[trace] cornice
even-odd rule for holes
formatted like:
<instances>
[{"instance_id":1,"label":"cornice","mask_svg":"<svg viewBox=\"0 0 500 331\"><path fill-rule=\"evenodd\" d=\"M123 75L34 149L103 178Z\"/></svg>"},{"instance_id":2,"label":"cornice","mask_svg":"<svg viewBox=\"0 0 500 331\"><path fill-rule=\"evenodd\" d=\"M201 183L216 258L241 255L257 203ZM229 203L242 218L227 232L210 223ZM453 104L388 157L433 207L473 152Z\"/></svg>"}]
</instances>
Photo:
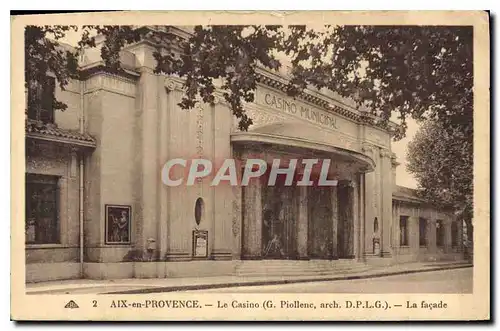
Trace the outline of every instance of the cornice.
<instances>
[{"instance_id":1,"label":"cornice","mask_svg":"<svg viewBox=\"0 0 500 331\"><path fill-rule=\"evenodd\" d=\"M80 81L81 80L85 81L94 76L98 75L103 74L107 76L112 76L118 78L123 79L130 82L134 82L138 80L140 76L139 72L127 69L124 69L117 72L111 71L105 67L103 63L99 63L94 66L81 69Z\"/></svg>"}]
</instances>

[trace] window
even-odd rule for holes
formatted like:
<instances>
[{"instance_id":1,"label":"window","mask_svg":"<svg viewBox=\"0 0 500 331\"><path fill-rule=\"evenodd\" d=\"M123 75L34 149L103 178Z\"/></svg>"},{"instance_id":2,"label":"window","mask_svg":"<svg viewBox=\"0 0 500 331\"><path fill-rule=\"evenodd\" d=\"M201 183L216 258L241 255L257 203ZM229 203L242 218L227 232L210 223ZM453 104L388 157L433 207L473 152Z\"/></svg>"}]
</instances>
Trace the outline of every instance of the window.
<instances>
[{"instance_id":1,"label":"window","mask_svg":"<svg viewBox=\"0 0 500 331\"><path fill-rule=\"evenodd\" d=\"M204 203L202 198L198 198L195 203L195 221L197 225L199 225L203 217L204 209Z\"/></svg>"},{"instance_id":2,"label":"window","mask_svg":"<svg viewBox=\"0 0 500 331\"><path fill-rule=\"evenodd\" d=\"M409 231L408 225L408 221L409 217L407 216L400 216L400 246L408 246L408 229Z\"/></svg>"},{"instance_id":3,"label":"window","mask_svg":"<svg viewBox=\"0 0 500 331\"><path fill-rule=\"evenodd\" d=\"M439 248L440 247L444 246L445 239L444 234L445 236L445 231L443 221L441 220L437 220L436 225L436 244Z\"/></svg>"},{"instance_id":4,"label":"window","mask_svg":"<svg viewBox=\"0 0 500 331\"><path fill-rule=\"evenodd\" d=\"M422 246L427 246L427 219L423 218L419 218L419 245Z\"/></svg>"},{"instance_id":5,"label":"window","mask_svg":"<svg viewBox=\"0 0 500 331\"><path fill-rule=\"evenodd\" d=\"M58 181L58 177L53 176L26 174L26 208L25 233L26 243L31 244L50 244L59 243L59 227L58 212L59 208L58 203L59 198Z\"/></svg>"},{"instance_id":6,"label":"window","mask_svg":"<svg viewBox=\"0 0 500 331\"><path fill-rule=\"evenodd\" d=\"M459 224L455 221L454 220L451 224L451 231L452 247L456 247L459 246L458 225Z\"/></svg>"},{"instance_id":7,"label":"window","mask_svg":"<svg viewBox=\"0 0 500 331\"><path fill-rule=\"evenodd\" d=\"M51 77L47 77L46 84L41 85L36 83L31 84L28 90L28 118L34 120L41 121L45 123L54 123L54 111L53 106L55 90L55 78Z\"/></svg>"}]
</instances>

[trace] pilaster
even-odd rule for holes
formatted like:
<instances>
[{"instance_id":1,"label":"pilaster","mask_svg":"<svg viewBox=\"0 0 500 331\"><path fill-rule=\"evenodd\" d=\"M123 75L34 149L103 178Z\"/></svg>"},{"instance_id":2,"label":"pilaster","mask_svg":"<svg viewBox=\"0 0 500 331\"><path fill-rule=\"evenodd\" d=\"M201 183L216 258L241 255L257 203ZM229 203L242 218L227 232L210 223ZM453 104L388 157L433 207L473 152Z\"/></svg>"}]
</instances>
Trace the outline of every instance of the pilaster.
<instances>
[{"instance_id":1,"label":"pilaster","mask_svg":"<svg viewBox=\"0 0 500 331\"><path fill-rule=\"evenodd\" d=\"M198 195L191 194L193 190L198 190L198 186L189 187L184 185L176 187L168 187L166 193L160 193L167 199L166 203L162 201L162 205L160 214L166 217L166 224L159 227L167 232L166 259L169 261L187 261L192 259L192 225L194 221L193 209ZM168 98L166 111L168 115L168 128L165 133L167 136L165 142L160 142L160 148L166 148L168 155L168 159L182 158L186 158L186 143L183 137L177 133L178 127L178 123L182 123L185 119L185 114L178 110L177 104L182 97L182 82L175 78L169 77L163 80L164 89L166 89ZM172 167L171 172L171 178L180 178L183 176L185 169L181 167ZM188 208L189 214L185 213L184 208L175 208L179 203L188 204ZM212 236L209 232L209 241ZM161 232L160 237L165 235ZM159 165L161 168L164 163ZM159 153L163 155L164 151ZM165 249L160 246L160 249Z\"/></svg>"},{"instance_id":2,"label":"pilaster","mask_svg":"<svg viewBox=\"0 0 500 331\"><path fill-rule=\"evenodd\" d=\"M433 218L428 220L427 234L428 236L428 252L432 254L437 252L436 231L436 220L437 219Z\"/></svg>"},{"instance_id":3,"label":"pilaster","mask_svg":"<svg viewBox=\"0 0 500 331\"><path fill-rule=\"evenodd\" d=\"M419 217L417 216L410 216L408 220L409 241L410 251L415 254L418 254L420 245L419 244Z\"/></svg>"},{"instance_id":4,"label":"pilaster","mask_svg":"<svg viewBox=\"0 0 500 331\"><path fill-rule=\"evenodd\" d=\"M377 195L375 193L375 187L376 173L374 170L373 172L365 173L364 178L363 192L364 198L364 221L365 235L364 239L365 243L365 252L369 255L374 253L374 240L380 240L379 235L380 231L374 231L374 222L375 218L380 219L377 215L375 205L375 199L377 199ZM365 154L375 160L375 150L373 146L365 145L362 149ZM379 219L377 229L380 230L380 220Z\"/></svg>"},{"instance_id":5,"label":"pilaster","mask_svg":"<svg viewBox=\"0 0 500 331\"><path fill-rule=\"evenodd\" d=\"M232 188L228 183L224 183L210 188L213 193L214 214L213 217L213 243L212 258L216 260L228 260L232 259L232 254L231 250L232 242ZM211 133L213 137L213 160L225 160L231 158L231 148L229 138L231 123L230 118L227 117L227 112L220 108L219 98L216 96L214 104L210 109L213 117L212 124Z\"/></svg>"},{"instance_id":6,"label":"pilaster","mask_svg":"<svg viewBox=\"0 0 500 331\"><path fill-rule=\"evenodd\" d=\"M392 252L391 234L392 228L392 170L391 153L387 150L380 150L381 169L381 180L380 193L382 198L381 213L381 237L382 235L381 242L382 256L390 257Z\"/></svg>"},{"instance_id":7,"label":"pilaster","mask_svg":"<svg viewBox=\"0 0 500 331\"><path fill-rule=\"evenodd\" d=\"M451 221L452 220L448 219L444 222L445 238L444 249L445 253L450 253L452 250L452 236L451 229L452 231L451 225Z\"/></svg>"},{"instance_id":8,"label":"pilaster","mask_svg":"<svg viewBox=\"0 0 500 331\"><path fill-rule=\"evenodd\" d=\"M152 238L158 242L157 223L157 199L158 187L161 182L158 160L158 124L159 120L158 103L158 76L153 73L149 68L143 67L141 72L141 76L139 82L139 93L138 102L141 115L142 132L141 136L142 140L142 153L140 163L142 171L141 199L141 206L142 206L140 218L141 225L139 226L137 246L142 249L146 247L148 239Z\"/></svg>"},{"instance_id":9,"label":"pilaster","mask_svg":"<svg viewBox=\"0 0 500 331\"><path fill-rule=\"evenodd\" d=\"M175 98L172 86L169 79L165 79L163 84L159 84L160 97L159 130L159 142L158 146L159 150L158 154L160 165L161 166L167 162L169 157L169 143L171 133L170 126L170 111L175 105ZM158 236L157 249L162 260L166 257L169 247L169 240L170 236L169 229L169 207L170 189L161 181L158 198L159 213L158 220Z\"/></svg>"}]
</instances>

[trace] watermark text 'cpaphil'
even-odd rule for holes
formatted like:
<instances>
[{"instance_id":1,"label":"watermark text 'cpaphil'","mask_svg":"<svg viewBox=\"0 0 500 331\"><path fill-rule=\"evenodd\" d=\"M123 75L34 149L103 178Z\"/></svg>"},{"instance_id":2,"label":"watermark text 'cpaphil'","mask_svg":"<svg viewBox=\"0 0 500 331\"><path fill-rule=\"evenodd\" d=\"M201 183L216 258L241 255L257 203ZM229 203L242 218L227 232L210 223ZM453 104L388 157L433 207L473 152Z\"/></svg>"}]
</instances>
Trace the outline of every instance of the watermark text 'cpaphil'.
<instances>
[{"instance_id":1,"label":"watermark text 'cpaphil'","mask_svg":"<svg viewBox=\"0 0 500 331\"><path fill-rule=\"evenodd\" d=\"M223 184L228 184L232 186L248 186L252 180L259 180L264 181L267 186L275 186L278 182L285 186L290 186L294 185L301 186L337 186L338 179L331 179L336 176L330 170L331 159L300 159L292 159L282 160L280 159L266 160L255 158L250 158L243 161L232 159L225 159L219 166L214 167L213 162L207 159L194 159L188 160L180 158L168 160L164 165L161 172L162 182L166 185L172 187L184 185L189 186L194 185L201 180L210 179L210 186L217 186Z\"/></svg>"}]
</instances>

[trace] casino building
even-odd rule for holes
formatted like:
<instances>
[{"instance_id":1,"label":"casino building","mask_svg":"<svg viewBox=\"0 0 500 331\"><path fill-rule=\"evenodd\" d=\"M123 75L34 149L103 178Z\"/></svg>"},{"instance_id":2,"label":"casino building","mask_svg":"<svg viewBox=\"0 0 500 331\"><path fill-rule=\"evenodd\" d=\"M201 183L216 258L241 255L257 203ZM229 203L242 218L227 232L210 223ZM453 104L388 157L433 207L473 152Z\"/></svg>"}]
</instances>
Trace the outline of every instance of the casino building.
<instances>
[{"instance_id":1,"label":"casino building","mask_svg":"<svg viewBox=\"0 0 500 331\"><path fill-rule=\"evenodd\" d=\"M190 111L180 109L177 105L183 94L180 78L154 74L155 62L153 55L156 46L152 40L145 39L124 49L121 59L125 72L119 75L107 73L100 59L99 48L88 50L81 62L84 78L71 82L64 92L49 84L39 93L42 97L52 93L69 106L67 110L54 112L50 104L43 102L42 114L52 123L42 128L30 117L26 123L26 282L78 278L151 278L257 274L266 265L284 266L263 272L285 273L291 268L296 272L310 272L311 266L320 265L334 273L338 265L355 267L416 261L459 260L463 258L462 228L451 211L438 210L416 196L415 191L395 185L395 170L398 164L391 150L391 136L396 125L381 127L374 124L370 115L328 91L307 90L294 100L285 94L286 74L261 70L254 102L246 105L246 112L254 121L248 131L238 131L237 122L221 95L211 104L203 104ZM248 158L275 159L308 158L327 159L331 161L329 177L338 180L338 185L329 187L286 185L267 186L260 180L251 181L248 186L210 185L210 181L201 180L192 186L168 187L162 183L161 170L166 161L176 158L206 158L216 163L228 158L244 161ZM181 28L162 28L161 33L186 34Z\"/></svg>"}]
</instances>

